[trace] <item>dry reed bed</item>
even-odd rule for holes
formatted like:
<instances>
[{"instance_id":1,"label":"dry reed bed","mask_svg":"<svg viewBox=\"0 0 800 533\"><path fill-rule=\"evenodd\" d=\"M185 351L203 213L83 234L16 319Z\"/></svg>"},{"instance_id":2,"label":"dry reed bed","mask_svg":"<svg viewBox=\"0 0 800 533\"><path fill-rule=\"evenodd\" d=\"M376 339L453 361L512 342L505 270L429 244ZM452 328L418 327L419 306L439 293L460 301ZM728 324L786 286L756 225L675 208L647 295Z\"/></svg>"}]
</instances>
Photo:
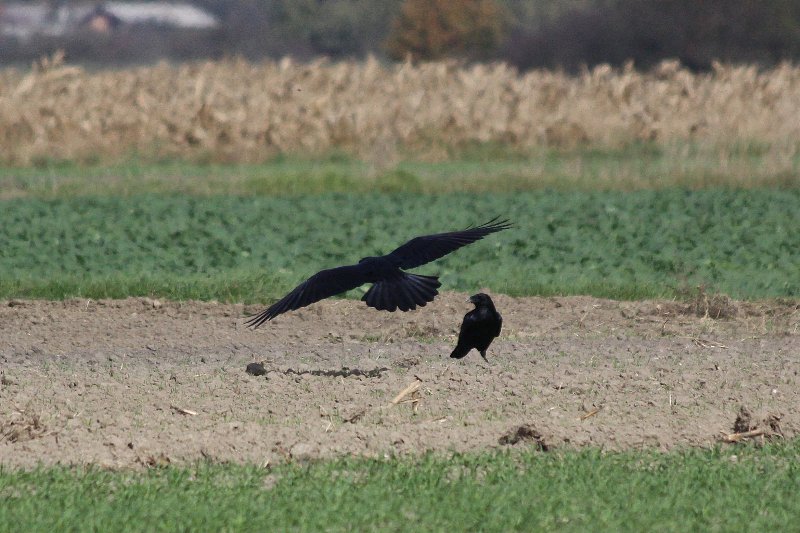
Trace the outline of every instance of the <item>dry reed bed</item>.
<instances>
[{"instance_id":1,"label":"dry reed bed","mask_svg":"<svg viewBox=\"0 0 800 533\"><path fill-rule=\"evenodd\" d=\"M279 153L322 153L336 148L377 159L408 150L422 157L441 157L448 149L476 142L501 142L517 148L590 146L617 147L643 140L669 145L691 141L703 146L724 149L754 142L788 158L796 155L800 142L800 68L786 64L763 72L752 66L718 66L709 74L694 74L669 61L648 73L602 66L577 76L543 70L522 74L503 64L465 66L447 62L385 66L377 61L300 64L287 60L257 64L233 60L172 66L167 64L117 71L88 72L79 67L48 61L29 72L7 69L0 72L0 160L5 163L26 165L40 158L79 160L90 158L107 159L136 153L155 157L169 155L225 161L258 161Z\"/></svg>"}]
</instances>

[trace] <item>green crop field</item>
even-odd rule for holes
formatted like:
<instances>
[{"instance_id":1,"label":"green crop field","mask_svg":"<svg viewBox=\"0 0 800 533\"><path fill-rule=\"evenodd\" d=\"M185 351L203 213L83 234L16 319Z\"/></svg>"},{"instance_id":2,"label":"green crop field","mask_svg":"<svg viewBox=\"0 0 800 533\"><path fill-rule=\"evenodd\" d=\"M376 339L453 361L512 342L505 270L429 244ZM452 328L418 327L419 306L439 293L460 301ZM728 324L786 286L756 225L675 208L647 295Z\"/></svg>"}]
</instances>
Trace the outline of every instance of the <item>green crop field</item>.
<instances>
[{"instance_id":1,"label":"green crop field","mask_svg":"<svg viewBox=\"0 0 800 533\"><path fill-rule=\"evenodd\" d=\"M0 169L0 298L41 298L149 296L253 302L270 302L317 270L387 252L418 234L459 229L499 216L511 219L516 226L414 271L442 276L443 290L473 291L483 288L512 295L586 294L614 298L681 297L698 286L738 298L799 297L800 284L800 196L796 157L786 166L766 165L759 154L744 150L729 166L689 152L686 158L641 146L639 151L581 153L530 158L488 152L448 163L403 163L386 168L344 158L317 162L278 160L263 166L164 164L93 169L67 165L34 169ZM596 449L438 455L374 460L355 458L273 466L202 464L135 471L52 467L30 470L0 469L0 531L126 531L270 530L501 531L702 531L783 530L800 519L799 441L790 440L759 447L743 446L705 450L603 452Z\"/></svg>"},{"instance_id":2,"label":"green crop field","mask_svg":"<svg viewBox=\"0 0 800 533\"><path fill-rule=\"evenodd\" d=\"M0 531L48 531L539 531L778 531L800 519L800 468L796 460L800 447L797 442L763 446L662 453L602 453L592 450L545 453L532 451L381 460L347 459L307 464L288 464L269 469L251 466L201 464L194 467L173 467L142 472L114 472L97 469L52 468L29 471L0 471Z\"/></svg>"},{"instance_id":3,"label":"green crop field","mask_svg":"<svg viewBox=\"0 0 800 533\"><path fill-rule=\"evenodd\" d=\"M483 287L513 295L590 294L615 298L668 297L698 285L739 298L792 297L800 292L800 190L715 190L695 191L668 189L625 193L532 191L520 193L407 194L330 194L277 197L138 195L123 197L80 197L48 200L20 199L0 201L0 297L124 297L130 295L153 295L165 297L255 301L272 300L318 269L354 262L363 256L386 253L415 235L459 229L500 216L511 218L516 228L494 235L418 271L441 275L444 290L470 291Z\"/></svg>"}]
</instances>

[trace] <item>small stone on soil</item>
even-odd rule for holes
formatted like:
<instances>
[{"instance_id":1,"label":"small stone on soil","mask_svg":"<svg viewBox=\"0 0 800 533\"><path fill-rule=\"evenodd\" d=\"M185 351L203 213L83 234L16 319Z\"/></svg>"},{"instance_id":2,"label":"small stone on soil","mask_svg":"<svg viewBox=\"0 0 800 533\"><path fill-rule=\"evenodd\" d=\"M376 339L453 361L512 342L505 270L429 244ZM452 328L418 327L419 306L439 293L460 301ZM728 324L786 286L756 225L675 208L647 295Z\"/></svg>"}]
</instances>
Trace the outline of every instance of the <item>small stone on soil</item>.
<instances>
[{"instance_id":1,"label":"small stone on soil","mask_svg":"<svg viewBox=\"0 0 800 533\"><path fill-rule=\"evenodd\" d=\"M252 375L259 376L265 375L267 373L265 368L264 368L263 364L254 362L247 365L246 370L247 373Z\"/></svg>"}]
</instances>

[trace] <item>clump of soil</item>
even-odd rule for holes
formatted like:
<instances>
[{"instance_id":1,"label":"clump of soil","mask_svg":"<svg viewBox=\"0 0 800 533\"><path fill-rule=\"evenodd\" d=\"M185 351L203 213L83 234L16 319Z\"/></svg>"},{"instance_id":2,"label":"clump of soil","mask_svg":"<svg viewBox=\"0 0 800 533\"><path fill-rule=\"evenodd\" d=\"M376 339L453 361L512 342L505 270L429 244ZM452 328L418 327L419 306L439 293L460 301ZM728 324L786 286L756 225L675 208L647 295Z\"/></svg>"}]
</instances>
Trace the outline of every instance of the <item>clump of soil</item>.
<instances>
[{"instance_id":1,"label":"clump of soil","mask_svg":"<svg viewBox=\"0 0 800 533\"><path fill-rule=\"evenodd\" d=\"M543 437L532 425L523 425L512 430L500 437L498 441L500 445L515 445L521 442L534 444L541 451L548 451L549 447L545 442Z\"/></svg>"},{"instance_id":2,"label":"clump of soil","mask_svg":"<svg viewBox=\"0 0 800 533\"><path fill-rule=\"evenodd\" d=\"M21 410L14 410L8 418L4 419L0 419L0 442L7 441L5 442L16 443L28 441L39 438L46 435L48 431L43 422L39 414Z\"/></svg>"},{"instance_id":3,"label":"clump of soil","mask_svg":"<svg viewBox=\"0 0 800 533\"><path fill-rule=\"evenodd\" d=\"M781 426L781 415L769 414L755 419L746 406L742 405L733 424L733 434L727 435L723 438L724 441L733 443L755 438L759 438L761 441L778 437L783 437L783 432Z\"/></svg>"},{"instance_id":4,"label":"clump of soil","mask_svg":"<svg viewBox=\"0 0 800 533\"><path fill-rule=\"evenodd\" d=\"M697 292L687 307L687 311L699 317L704 317L716 319L737 317L738 312L738 305L729 296L720 293L716 294L710 294L706 292L705 288L701 286L697 288Z\"/></svg>"},{"instance_id":5,"label":"clump of soil","mask_svg":"<svg viewBox=\"0 0 800 533\"><path fill-rule=\"evenodd\" d=\"M753 426L751 422L752 420L752 416L750 412L745 405L741 406L734 423L733 428L734 433L742 433L747 432L753 430L757 426Z\"/></svg>"}]
</instances>

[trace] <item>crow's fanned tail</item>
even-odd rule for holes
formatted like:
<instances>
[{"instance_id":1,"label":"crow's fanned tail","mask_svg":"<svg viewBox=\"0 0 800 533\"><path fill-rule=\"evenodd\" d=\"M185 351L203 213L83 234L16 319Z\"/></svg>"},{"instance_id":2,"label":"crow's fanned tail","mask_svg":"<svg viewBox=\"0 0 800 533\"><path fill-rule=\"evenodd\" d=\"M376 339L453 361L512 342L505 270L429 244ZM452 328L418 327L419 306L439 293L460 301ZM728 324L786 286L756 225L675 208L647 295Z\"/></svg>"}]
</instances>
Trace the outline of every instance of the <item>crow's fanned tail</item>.
<instances>
[{"instance_id":1,"label":"crow's fanned tail","mask_svg":"<svg viewBox=\"0 0 800 533\"><path fill-rule=\"evenodd\" d=\"M403 275L396 278L375 283L362 298L367 305L376 309L393 312L397 310L404 311L414 310L418 307L424 307L428 302L432 301L438 293L438 288L441 284L436 277L403 273Z\"/></svg>"}]
</instances>

